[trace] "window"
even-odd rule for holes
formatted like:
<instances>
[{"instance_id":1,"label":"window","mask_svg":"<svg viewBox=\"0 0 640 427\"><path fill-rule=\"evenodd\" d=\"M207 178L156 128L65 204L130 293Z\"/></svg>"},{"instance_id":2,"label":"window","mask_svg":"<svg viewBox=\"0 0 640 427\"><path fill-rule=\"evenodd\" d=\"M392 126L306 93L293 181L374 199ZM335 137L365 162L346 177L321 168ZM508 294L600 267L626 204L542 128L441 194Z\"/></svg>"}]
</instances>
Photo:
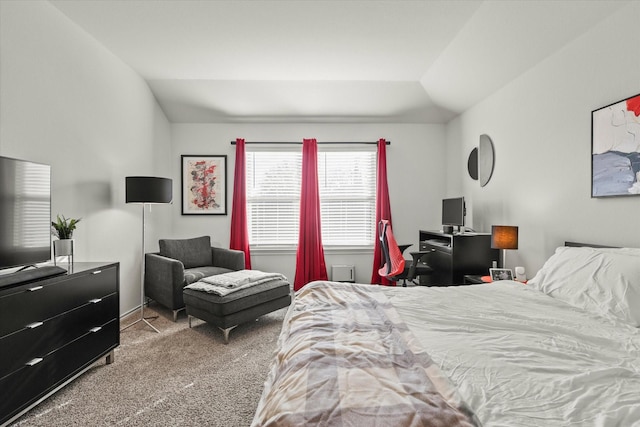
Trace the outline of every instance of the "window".
<instances>
[{"instance_id":1,"label":"window","mask_svg":"<svg viewBox=\"0 0 640 427\"><path fill-rule=\"evenodd\" d=\"M376 153L375 146L341 147L319 146L318 159L318 173L320 196L323 245L328 246L372 246L375 238L375 197ZM269 148L247 145L246 160L247 186L247 216L250 244L254 246L277 245L297 245L298 241L302 154L300 146Z\"/></svg>"}]
</instances>

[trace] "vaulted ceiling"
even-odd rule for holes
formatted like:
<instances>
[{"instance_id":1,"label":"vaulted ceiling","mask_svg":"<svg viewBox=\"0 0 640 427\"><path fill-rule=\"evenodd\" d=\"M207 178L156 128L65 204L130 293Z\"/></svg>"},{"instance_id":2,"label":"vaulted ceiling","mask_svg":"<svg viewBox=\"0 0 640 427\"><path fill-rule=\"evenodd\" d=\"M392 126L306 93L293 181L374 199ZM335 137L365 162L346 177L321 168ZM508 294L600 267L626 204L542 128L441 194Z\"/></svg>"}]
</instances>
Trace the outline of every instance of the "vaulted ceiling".
<instances>
[{"instance_id":1,"label":"vaulted ceiling","mask_svg":"<svg viewBox=\"0 0 640 427\"><path fill-rule=\"evenodd\" d=\"M241 0L49 0L53 5L143 77L171 122L201 123L230 122L358 122L443 123L474 105L583 34L628 2L585 0L492 1L462 0L385 1Z\"/></svg>"}]
</instances>

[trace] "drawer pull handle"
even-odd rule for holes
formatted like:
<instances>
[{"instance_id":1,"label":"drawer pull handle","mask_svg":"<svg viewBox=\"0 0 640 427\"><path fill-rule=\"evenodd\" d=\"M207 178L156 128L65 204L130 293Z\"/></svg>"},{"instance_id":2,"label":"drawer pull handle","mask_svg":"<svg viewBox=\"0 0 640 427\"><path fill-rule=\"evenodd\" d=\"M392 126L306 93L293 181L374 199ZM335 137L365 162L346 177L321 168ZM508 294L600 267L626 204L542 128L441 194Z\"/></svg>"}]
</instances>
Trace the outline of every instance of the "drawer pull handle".
<instances>
[{"instance_id":1,"label":"drawer pull handle","mask_svg":"<svg viewBox=\"0 0 640 427\"><path fill-rule=\"evenodd\" d=\"M36 287L32 287L27 289L29 292L33 292L39 290L43 288L43 286L34 286Z\"/></svg>"},{"instance_id":2,"label":"drawer pull handle","mask_svg":"<svg viewBox=\"0 0 640 427\"><path fill-rule=\"evenodd\" d=\"M95 275L96 274L99 274L103 271L101 270L97 270L91 273Z\"/></svg>"},{"instance_id":3,"label":"drawer pull handle","mask_svg":"<svg viewBox=\"0 0 640 427\"><path fill-rule=\"evenodd\" d=\"M34 329L38 327L43 325L43 322L39 321L29 324L25 326L30 329Z\"/></svg>"},{"instance_id":4,"label":"drawer pull handle","mask_svg":"<svg viewBox=\"0 0 640 427\"><path fill-rule=\"evenodd\" d=\"M91 328L90 331L90 332L95 333L101 330L103 328L101 327L93 327L95 328Z\"/></svg>"},{"instance_id":5,"label":"drawer pull handle","mask_svg":"<svg viewBox=\"0 0 640 427\"><path fill-rule=\"evenodd\" d=\"M33 366L43 361L43 358L35 358L26 363L26 366Z\"/></svg>"},{"instance_id":6,"label":"drawer pull handle","mask_svg":"<svg viewBox=\"0 0 640 427\"><path fill-rule=\"evenodd\" d=\"M97 298L89 300L90 303L94 304L98 303L102 301L102 298Z\"/></svg>"}]
</instances>

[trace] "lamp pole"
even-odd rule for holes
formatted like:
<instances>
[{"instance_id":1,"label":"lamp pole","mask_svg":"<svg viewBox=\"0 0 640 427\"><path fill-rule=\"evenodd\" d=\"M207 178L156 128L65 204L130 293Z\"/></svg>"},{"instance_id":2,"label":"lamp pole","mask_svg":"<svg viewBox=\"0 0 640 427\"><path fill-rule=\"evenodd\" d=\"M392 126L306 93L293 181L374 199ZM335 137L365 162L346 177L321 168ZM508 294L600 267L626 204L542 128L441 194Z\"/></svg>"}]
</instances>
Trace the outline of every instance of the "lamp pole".
<instances>
[{"instance_id":1,"label":"lamp pole","mask_svg":"<svg viewBox=\"0 0 640 427\"><path fill-rule=\"evenodd\" d=\"M145 226L146 228L145 219L145 209L146 203L142 203L142 230L141 271L141 297L140 314L140 318L136 320L130 324L122 328L121 331L122 331L142 321L143 322L154 330L155 332L160 333L160 331L151 324L144 316L144 288L145 266ZM153 317L156 318L157 316Z\"/></svg>"}]
</instances>

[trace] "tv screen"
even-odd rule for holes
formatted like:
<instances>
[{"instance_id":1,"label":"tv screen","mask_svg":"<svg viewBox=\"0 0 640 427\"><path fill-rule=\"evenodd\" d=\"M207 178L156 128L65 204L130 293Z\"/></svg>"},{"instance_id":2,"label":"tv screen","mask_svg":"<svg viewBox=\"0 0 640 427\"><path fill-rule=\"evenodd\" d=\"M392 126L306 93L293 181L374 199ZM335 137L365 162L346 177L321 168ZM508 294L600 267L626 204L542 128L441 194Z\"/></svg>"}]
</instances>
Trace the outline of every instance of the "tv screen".
<instances>
[{"instance_id":1,"label":"tv screen","mask_svg":"<svg viewBox=\"0 0 640 427\"><path fill-rule=\"evenodd\" d=\"M0 156L0 269L21 266L26 266L51 260L51 202L50 191L51 169L49 165Z\"/></svg>"},{"instance_id":2,"label":"tv screen","mask_svg":"<svg viewBox=\"0 0 640 427\"><path fill-rule=\"evenodd\" d=\"M442 204L442 225L464 226L465 212L465 206L464 197L455 198L443 199Z\"/></svg>"}]
</instances>

